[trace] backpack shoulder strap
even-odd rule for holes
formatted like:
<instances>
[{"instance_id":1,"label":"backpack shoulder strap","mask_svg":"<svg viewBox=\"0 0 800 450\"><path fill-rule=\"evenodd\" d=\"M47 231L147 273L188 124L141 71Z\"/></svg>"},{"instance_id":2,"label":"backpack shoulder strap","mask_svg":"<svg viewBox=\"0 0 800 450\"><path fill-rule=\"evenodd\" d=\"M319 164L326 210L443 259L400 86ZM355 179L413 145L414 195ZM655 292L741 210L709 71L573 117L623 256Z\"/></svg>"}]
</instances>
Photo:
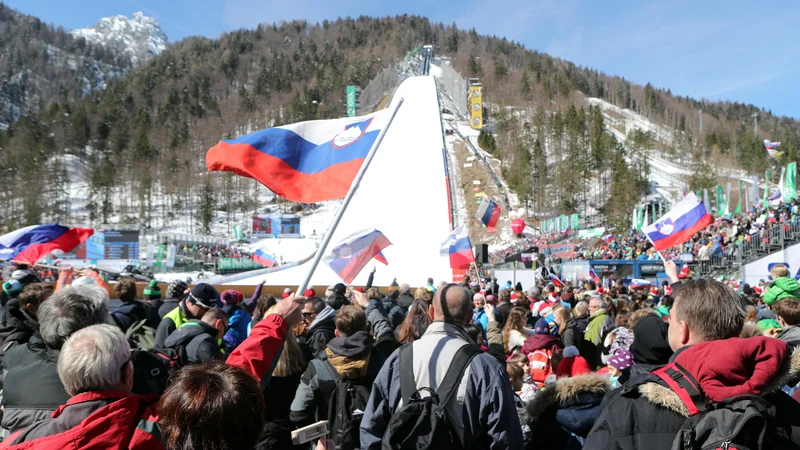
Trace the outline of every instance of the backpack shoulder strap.
<instances>
[{"instance_id":1,"label":"backpack shoulder strap","mask_svg":"<svg viewBox=\"0 0 800 450\"><path fill-rule=\"evenodd\" d=\"M399 353L400 379L401 398L404 406L408 404L412 395L417 391L413 370L413 346L411 342L402 346Z\"/></svg>"},{"instance_id":2,"label":"backpack shoulder strap","mask_svg":"<svg viewBox=\"0 0 800 450\"><path fill-rule=\"evenodd\" d=\"M702 391L699 384L695 378L679 364L672 362L661 368L650 373L661 380L672 390L676 393L687 408L691 417L692 416L707 409L709 405L709 401Z\"/></svg>"},{"instance_id":3,"label":"backpack shoulder strap","mask_svg":"<svg viewBox=\"0 0 800 450\"><path fill-rule=\"evenodd\" d=\"M343 378L336 369L330 361L330 360L326 359L323 361L321 361L323 365L325 365L328 371L336 384L340 383L343 379Z\"/></svg>"},{"instance_id":4,"label":"backpack shoulder strap","mask_svg":"<svg viewBox=\"0 0 800 450\"><path fill-rule=\"evenodd\" d=\"M439 398L439 405L445 405L457 390L465 372L471 361L475 356L481 353L481 349L476 345L470 343L461 347L455 354L448 370L441 384L437 390L437 394Z\"/></svg>"}]
</instances>

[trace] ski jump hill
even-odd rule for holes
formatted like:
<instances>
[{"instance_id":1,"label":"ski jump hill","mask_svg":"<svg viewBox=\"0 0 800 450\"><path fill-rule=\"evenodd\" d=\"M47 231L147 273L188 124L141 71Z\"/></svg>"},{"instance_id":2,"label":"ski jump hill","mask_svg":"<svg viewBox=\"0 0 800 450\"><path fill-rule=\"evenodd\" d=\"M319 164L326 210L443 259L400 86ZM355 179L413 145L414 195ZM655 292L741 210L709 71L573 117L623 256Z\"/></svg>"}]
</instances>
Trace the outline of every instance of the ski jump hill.
<instances>
[{"instance_id":1,"label":"ski jump hill","mask_svg":"<svg viewBox=\"0 0 800 450\"><path fill-rule=\"evenodd\" d=\"M453 280L448 258L439 256L439 247L451 231L451 211L440 110L436 85L433 76L409 77L397 87L387 108L392 108L401 97L404 101L335 232L328 250L356 231L372 228L381 231L393 244L383 251L388 262L388 267L376 261L370 262L353 282L353 286L365 286L373 265L378 266L373 285L378 286L389 286L396 277L397 283L408 283L413 286L423 286L430 276L437 282ZM295 266L273 271L257 271L216 279L210 282L234 285L255 285L265 280L268 286L298 286L309 272L312 258L307 258ZM329 286L343 281L322 261L314 272L309 286Z\"/></svg>"}]
</instances>

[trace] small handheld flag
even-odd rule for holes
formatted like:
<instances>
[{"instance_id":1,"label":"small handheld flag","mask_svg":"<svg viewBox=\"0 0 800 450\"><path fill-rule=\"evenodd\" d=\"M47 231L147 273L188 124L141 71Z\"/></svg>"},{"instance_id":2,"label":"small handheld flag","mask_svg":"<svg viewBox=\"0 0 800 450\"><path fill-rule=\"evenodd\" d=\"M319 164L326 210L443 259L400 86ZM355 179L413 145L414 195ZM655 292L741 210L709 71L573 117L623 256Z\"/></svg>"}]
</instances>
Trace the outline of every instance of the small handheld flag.
<instances>
[{"instance_id":1,"label":"small handheld flag","mask_svg":"<svg viewBox=\"0 0 800 450\"><path fill-rule=\"evenodd\" d=\"M453 269L468 269L471 263L475 262L472 246L468 233L464 224L453 231L442 244L440 248L440 255L449 257L450 261L450 267Z\"/></svg>"},{"instance_id":2,"label":"small handheld flag","mask_svg":"<svg viewBox=\"0 0 800 450\"><path fill-rule=\"evenodd\" d=\"M500 208L495 201L487 197L484 197L479 206L475 217L481 221L487 228L493 228L497 225L501 212Z\"/></svg>"},{"instance_id":3,"label":"small handheld flag","mask_svg":"<svg viewBox=\"0 0 800 450\"><path fill-rule=\"evenodd\" d=\"M600 285L602 281L593 268L590 267L589 272L590 279L595 283L595 284Z\"/></svg>"},{"instance_id":4,"label":"small handheld flag","mask_svg":"<svg viewBox=\"0 0 800 450\"><path fill-rule=\"evenodd\" d=\"M349 285L371 259L375 258L387 265L385 257L380 253L392 243L379 231L373 228L356 232L346 238L332 249L330 253L323 258L324 262L342 278Z\"/></svg>"},{"instance_id":5,"label":"small handheld flag","mask_svg":"<svg viewBox=\"0 0 800 450\"><path fill-rule=\"evenodd\" d=\"M664 216L660 218L650 225L643 227L642 231L657 251L659 251L685 243L701 230L712 223L713 219L706 209L704 204L694 193L690 193Z\"/></svg>"},{"instance_id":6,"label":"small handheld flag","mask_svg":"<svg viewBox=\"0 0 800 450\"><path fill-rule=\"evenodd\" d=\"M633 280L632 278L629 287L633 289L636 289L647 288L651 286L651 282L647 280L643 279L638 279L634 278Z\"/></svg>"},{"instance_id":7,"label":"small handheld flag","mask_svg":"<svg viewBox=\"0 0 800 450\"><path fill-rule=\"evenodd\" d=\"M90 228L70 228L55 224L29 226L0 236L0 260L13 260L33 264L42 257L56 250L69 252L85 241L94 234L94 230Z\"/></svg>"},{"instance_id":8,"label":"small handheld flag","mask_svg":"<svg viewBox=\"0 0 800 450\"><path fill-rule=\"evenodd\" d=\"M564 284L560 278L554 274L550 273L549 276L550 281L557 287L564 287Z\"/></svg>"},{"instance_id":9,"label":"small handheld flag","mask_svg":"<svg viewBox=\"0 0 800 450\"><path fill-rule=\"evenodd\" d=\"M312 203L345 197L355 177L382 129L390 125L393 109L386 109L366 116L320 121L303 122L259 131L231 140L222 140L206 154L206 163L208 171L230 171L246 177L254 178L278 195L292 201L307 203Z\"/></svg>"}]
</instances>

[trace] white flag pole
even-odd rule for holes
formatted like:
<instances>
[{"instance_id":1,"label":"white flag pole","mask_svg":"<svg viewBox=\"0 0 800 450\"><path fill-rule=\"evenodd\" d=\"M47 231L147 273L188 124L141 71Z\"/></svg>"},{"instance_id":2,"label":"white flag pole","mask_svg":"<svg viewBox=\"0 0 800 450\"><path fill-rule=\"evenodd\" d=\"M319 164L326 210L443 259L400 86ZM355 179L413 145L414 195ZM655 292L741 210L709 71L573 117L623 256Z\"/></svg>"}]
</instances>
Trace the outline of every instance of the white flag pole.
<instances>
[{"instance_id":1,"label":"white flag pole","mask_svg":"<svg viewBox=\"0 0 800 450\"><path fill-rule=\"evenodd\" d=\"M384 137L404 100L404 98L399 98L385 127L381 130L360 169L353 181L349 190L342 203L321 244L316 253L306 278L296 291L296 295L302 295L308 286L315 270L318 266L342 217L361 181Z\"/></svg>"}]
</instances>

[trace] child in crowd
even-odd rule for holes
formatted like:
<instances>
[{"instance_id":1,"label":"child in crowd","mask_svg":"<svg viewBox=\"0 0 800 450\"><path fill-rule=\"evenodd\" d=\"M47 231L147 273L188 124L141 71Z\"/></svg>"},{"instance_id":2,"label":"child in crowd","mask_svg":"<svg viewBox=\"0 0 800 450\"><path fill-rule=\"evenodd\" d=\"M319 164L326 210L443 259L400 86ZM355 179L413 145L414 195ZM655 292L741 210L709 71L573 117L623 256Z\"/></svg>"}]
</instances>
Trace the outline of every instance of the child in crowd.
<instances>
[{"instance_id":1,"label":"child in crowd","mask_svg":"<svg viewBox=\"0 0 800 450\"><path fill-rule=\"evenodd\" d=\"M521 384L518 390L515 385L514 389L525 404L532 399L538 389L538 387L534 384L530 374L530 368L528 359L524 354L518 353L511 356L508 361L508 364L514 364L522 370L522 375ZM512 386L514 383L512 380Z\"/></svg>"},{"instance_id":2,"label":"child in crowd","mask_svg":"<svg viewBox=\"0 0 800 450\"><path fill-rule=\"evenodd\" d=\"M788 268L782 264L777 264L770 269L770 274L773 279L772 283L763 296L763 300L766 305L770 306L775 302L784 298L792 298L800 300L800 285L795 278L790 277Z\"/></svg>"},{"instance_id":3,"label":"child in crowd","mask_svg":"<svg viewBox=\"0 0 800 450\"><path fill-rule=\"evenodd\" d=\"M526 406L533 397L535 395L531 394L528 398L523 398L521 394L525 384L523 381L524 375L523 369L518 365L508 361L506 368L509 375L509 381L514 392L515 407L517 412L522 429L525 442L528 443L532 437L530 428L527 423L525 416Z\"/></svg>"},{"instance_id":4,"label":"child in crowd","mask_svg":"<svg viewBox=\"0 0 800 450\"><path fill-rule=\"evenodd\" d=\"M625 383L630 377L630 369L634 363L633 354L629 351L624 349L620 349L611 356L608 361L608 371L613 389L618 387Z\"/></svg>"}]
</instances>

